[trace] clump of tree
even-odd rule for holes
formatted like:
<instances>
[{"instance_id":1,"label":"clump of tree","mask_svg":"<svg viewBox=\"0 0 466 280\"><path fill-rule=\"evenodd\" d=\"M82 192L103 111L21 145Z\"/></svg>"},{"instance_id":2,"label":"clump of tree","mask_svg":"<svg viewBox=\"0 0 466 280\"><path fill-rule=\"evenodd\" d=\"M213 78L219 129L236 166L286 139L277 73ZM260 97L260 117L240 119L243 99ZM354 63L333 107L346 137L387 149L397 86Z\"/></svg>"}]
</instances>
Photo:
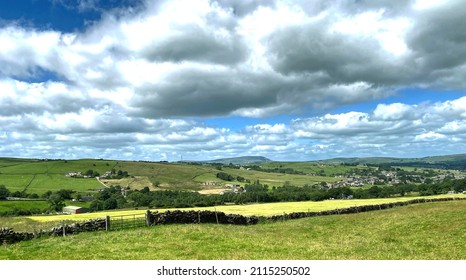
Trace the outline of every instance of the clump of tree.
<instances>
[{"instance_id":1,"label":"clump of tree","mask_svg":"<svg viewBox=\"0 0 466 280\"><path fill-rule=\"evenodd\" d=\"M90 169L83 173L84 176L93 178L98 177L101 175L98 172L91 169Z\"/></svg>"},{"instance_id":2,"label":"clump of tree","mask_svg":"<svg viewBox=\"0 0 466 280\"><path fill-rule=\"evenodd\" d=\"M42 198L46 200L49 204L49 208L48 210L52 212L58 212L62 211L62 210L65 205L65 200L69 200L73 198L72 195L76 192L72 190L61 189L55 192L50 191L48 191L42 195Z\"/></svg>"},{"instance_id":3,"label":"clump of tree","mask_svg":"<svg viewBox=\"0 0 466 280\"><path fill-rule=\"evenodd\" d=\"M129 175L127 171L119 170L117 171L114 169L111 170L111 174L110 178L113 179L119 179L129 177Z\"/></svg>"},{"instance_id":4,"label":"clump of tree","mask_svg":"<svg viewBox=\"0 0 466 280\"><path fill-rule=\"evenodd\" d=\"M94 198L90 205L89 209L92 211L96 211L116 209L128 207L126 197L125 199L124 193L125 189L119 186L113 186L104 189L94 196Z\"/></svg>"},{"instance_id":5,"label":"clump of tree","mask_svg":"<svg viewBox=\"0 0 466 280\"><path fill-rule=\"evenodd\" d=\"M216 175L216 177L222 180L227 181L234 181L243 182L247 180L244 177L240 176L234 176L229 174L225 172L218 172Z\"/></svg>"},{"instance_id":6,"label":"clump of tree","mask_svg":"<svg viewBox=\"0 0 466 280\"><path fill-rule=\"evenodd\" d=\"M222 180L227 181L233 181L234 179L235 178L231 175L225 172L218 172L216 175L216 177Z\"/></svg>"},{"instance_id":7,"label":"clump of tree","mask_svg":"<svg viewBox=\"0 0 466 280\"><path fill-rule=\"evenodd\" d=\"M5 199L10 195L10 191L7 189L5 185L0 185L0 200L4 200Z\"/></svg>"}]
</instances>

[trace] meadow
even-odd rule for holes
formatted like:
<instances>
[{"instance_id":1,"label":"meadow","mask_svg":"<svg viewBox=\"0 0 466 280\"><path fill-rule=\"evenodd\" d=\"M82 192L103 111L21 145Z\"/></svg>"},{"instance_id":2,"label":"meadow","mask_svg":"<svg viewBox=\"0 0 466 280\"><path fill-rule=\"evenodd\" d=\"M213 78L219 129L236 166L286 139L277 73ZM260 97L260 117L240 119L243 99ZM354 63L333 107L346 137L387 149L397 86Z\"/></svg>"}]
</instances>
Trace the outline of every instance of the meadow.
<instances>
[{"instance_id":1,"label":"meadow","mask_svg":"<svg viewBox=\"0 0 466 280\"><path fill-rule=\"evenodd\" d=\"M0 213L11 211L15 209L20 210L28 210L35 209L44 210L44 211L48 209L49 205L46 201L34 200L25 200L21 201L0 201Z\"/></svg>"},{"instance_id":2,"label":"meadow","mask_svg":"<svg viewBox=\"0 0 466 280\"><path fill-rule=\"evenodd\" d=\"M205 210L223 212L229 214L238 214L246 216L266 216L281 215L285 213L300 212L305 212L309 211L314 212L338 209L347 208L355 206L383 204L393 202L414 200L422 197L398 197L394 198L368 199L336 200L295 202L268 203L258 204L234 205L225 205L213 207L204 207L184 208L178 209L186 211L192 210L199 211ZM0 225L10 227L17 231L27 231L31 232L34 227L37 228L47 229L51 226L60 224L64 221L69 222L89 220L90 219L104 218L106 216L115 216L126 215L143 214L149 209L127 209L125 210L116 210L70 215L42 215L19 217L0 217ZM427 198L459 197L464 198L466 195L459 194L457 195L444 195L430 196ZM157 211L161 212L174 209L150 209L152 211ZM73 205L83 206L88 207L84 204L74 203Z\"/></svg>"},{"instance_id":3,"label":"meadow","mask_svg":"<svg viewBox=\"0 0 466 280\"><path fill-rule=\"evenodd\" d=\"M12 192L25 192L30 194L34 193L40 195L48 191L57 191L61 189L73 190L79 193L90 193L94 192L98 189L103 187L95 178L71 178L64 175L70 172L84 172L89 169L92 169L103 173L111 169L116 162L99 160L85 160L67 161L61 160L49 161L27 160L24 159L15 161L8 159L0 159L0 184L4 185Z\"/></svg>"},{"instance_id":4,"label":"meadow","mask_svg":"<svg viewBox=\"0 0 466 280\"><path fill-rule=\"evenodd\" d=\"M6 186L12 192L22 192L42 194L49 190L54 191L62 189L74 190L79 193L85 194L94 192L103 186L95 178L71 178L64 175L70 172L84 172L90 169L102 174L113 169L127 171L131 177L117 180L113 179L102 180L107 185L119 185L137 190L147 186L153 190L164 189L197 191L213 189L211 186L204 186L204 182L217 182L221 185L232 183L244 185L246 182L231 182L219 180L216 176L219 171L215 166L194 164L183 164L160 162L138 162L91 159L71 160L44 160L10 159L0 158L0 183ZM222 172L226 172L236 177L240 176L251 181L259 180L264 184L271 186L281 186L288 182L300 186L322 182L334 182L341 179L330 176L313 176L297 174L270 173L251 170L242 170L235 168L223 168ZM301 171L312 172L317 165L310 163L286 163L286 166L297 168ZM350 168L344 166L334 167L328 166L326 170L330 174Z\"/></svg>"},{"instance_id":5,"label":"meadow","mask_svg":"<svg viewBox=\"0 0 466 280\"><path fill-rule=\"evenodd\" d=\"M322 216L282 222L266 223L250 226L242 226L207 224L173 225L158 226L116 231L83 233L71 236L40 239L0 246L0 259L68 259L72 260L115 259L137 260L174 259L262 259L375 260L403 260L407 259L426 260L457 260L466 258L466 201L454 201L417 204L378 211L346 215Z\"/></svg>"}]
</instances>

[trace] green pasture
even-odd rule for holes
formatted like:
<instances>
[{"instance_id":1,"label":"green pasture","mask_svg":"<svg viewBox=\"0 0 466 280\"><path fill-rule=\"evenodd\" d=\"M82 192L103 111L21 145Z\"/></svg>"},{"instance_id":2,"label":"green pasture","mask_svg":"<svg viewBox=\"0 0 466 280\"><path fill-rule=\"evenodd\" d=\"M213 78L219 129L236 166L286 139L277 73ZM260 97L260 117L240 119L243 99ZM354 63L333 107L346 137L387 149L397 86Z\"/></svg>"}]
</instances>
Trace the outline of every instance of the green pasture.
<instances>
[{"instance_id":1,"label":"green pasture","mask_svg":"<svg viewBox=\"0 0 466 280\"><path fill-rule=\"evenodd\" d=\"M220 182L224 184L233 183L219 179L215 176L220 170L208 165L192 165L186 164L164 163L125 162L119 162L115 168L128 171L132 175L147 176L153 183L157 181L165 188L185 189L198 190L201 183L208 181ZM290 182L295 185L300 186L307 184L312 184L318 182L334 182L340 180L339 178L330 177L314 176L292 174L272 173L262 172L250 170L243 170L232 168L223 168L221 171L230 174L235 177L240 176L253 181L258 180L262 183L272 186L281 186L286 182Z\"/></svg>"},{"instance_id":2,"label":"green pasture","mask_svg":"<svg viewBox=\"0 0 466 280\"><path fill-rule=\"evenodd\" d=\"M450 201L410 205L377 211L346 215L321 216L283 222L267 223L251 226L218 225L212 224L168 225L107 232L94 232L62 237L55 237L39 239L0 246L0 259L21 259L32 260L37 259L66 260L123 259L128 260L189 259L198 260L221 259L246 260L250 259L335 260L464 260L466 256L466 201Z\"/></svg>"},{"instance_id":3,"label":"green pasture","mask_svg":"<svg viewBox=\"0 0 466 280\"><path fill-rule=\"evenodd\" d=\"M36 175L28 174L5 174L1 173L0 176L0 185L4 185L12 192L21 191L25 190L26 187L31 184L33 180L35 176Z\"/></svg>"},{"instance_id":4,"label":"green pasture","mask_svg":"<svg viewBox=\"0 0 466 280\"><path fill-rule=\"evenodd\" d=\"M256 171L252 170L243 170L232 168L223 168L222 171L231 175L235 177L240 176L253 182L259 179L260 183L278 187L283 186L287 182L297 186L303 186L307 184L311 185L316 183L323 182L335 182L341 180L340 178L331 177L315 176L295 174L273 173ZM210 181L219 182L225 184L231 183L244 184L239 182L230 182L221 180L216 178L216 174L221 171L215 170L216 171L201 174L193 179L196 181L201 182Z\"/></svg>"},{"instance_id":5,"label":"green pasture","mask_svg":"<svg viewBox=\"0 0 466 280\"><path fill-rule=\"evenodd\" d=\"M25 160L13 165L6 166L2 166L2 162L0 159L0 173L5 174L58 174L65 175L66 173L79 171L84 172L90 169L94 170L100 173L111 170L116 163L116 161L89 159L82 159L80 160L61 160L41 161L33 160L27 161Z\"/></svg>"},{"instance_id":6,"label":"green pasture","mask_svg":"<svg viewBox=\"0 0 466 280\"><path fill-rule=\"evenodd\" d=\"M3 200L5 201L0 201L0 213L6 212L10 211L14 209L23 210L38 209L42 210L43 209L45 210L49 208L49 204L45 201L39 200L25 200L17 201L13 200L9 201L10 200Z\"/></svg>"},{"instance_id":7,"label":"green pasture","mask_svg":"<svg viewBox=\"0 0 466 280\"><path fill-rule=\"evenodd\" d=\"M19 160L17 161L5 159L0 159L0 185L5 185L11 192L20 191L26 191L26 193L35 193L40 195L48 191L56 191L62 189L67 189L74 190L80 193L85 193L92 192L103 187L95 178L71 178L64 175L70 172L84 172L90 169L103 173L110 170L117 163L113 161L83 159L85 160L71 160L67 161L63 160L48 161L26 160Z\"/></svg>"},{"instance_id":8,"label":"green pasture","mask_svg":"<svg viewBox=\"0 0 466 280\"><path fill-rule=\"evenodd\" d=\"M40 195L48 191L57 191L61 189L67 189L82 193L94 192L98 189L104 188L95 178L73 178L67 177L61 174L36 174L32 175L22 174L0 174L0 185L4 185L12 192L26 190L26 193L35 193Z\"/></svg>"},{"instance_id":9,"label":"green pasture","mask_svg":"<svg viewBox=\"0 0 466 280\"><path fill-rule=\"evenodd\" d=\"M28 188L28 192L40 194L45 192L49 190L53 191L57 191L61 189L66 189L73 190L79 193L85 193L94 192L98 189L104 188L104 186L98 182L95 178L72 178L63 176L63 175L54 174L52 175L37 175Z\"/></svg>"},{"instance_id":10,"label":"green pasture","mask_svg":"<svg viewBox=\"0 0 466 280\"><path fill-rule=\"evenodd\" d=\"M323 170L326 176L333 176L341 174L356 168L359 169L368 169L369 167L364 166L360 165L356 166L348 166L337 164L322 164L314 162L269 162L259 165L265 169L274 169L276 168L281 169L285 169L290 168L296 171L302 172L306 174L317 174Z\"/></svg>"}]
</instances>

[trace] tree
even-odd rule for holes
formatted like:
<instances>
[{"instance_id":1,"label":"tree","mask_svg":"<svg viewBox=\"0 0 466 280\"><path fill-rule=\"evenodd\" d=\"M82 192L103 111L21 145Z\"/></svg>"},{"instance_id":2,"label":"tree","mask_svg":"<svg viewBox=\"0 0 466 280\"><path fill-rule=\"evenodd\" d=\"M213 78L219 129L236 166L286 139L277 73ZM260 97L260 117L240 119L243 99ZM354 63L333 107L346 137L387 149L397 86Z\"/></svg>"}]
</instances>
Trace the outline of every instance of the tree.
<instances>
[{"instance_id":1,"label":"tree","mask_svg":"<svg viewBox=\"0 0 466 280\"><path fill-rule=\"evenodd\" d=\"M117 200L113 197L108 198L110 199L105 200L103 206L105 210L107 210L116 209L118 205L118 204Z\"/></svg>"},{"instance_id":2,"label":"tree","mask_svg":"<svg viewBox=\"0 0 466 280\"><path fill-rule=\"evenodd\" d=\"M0 185L0 200L6 199L10 194L10 192L4 185Z\"/></svg>"},{"instance_id":3,"label":"tree","mask_svg":"<svg viewBox=\"0 0 466 280\"><path fill-rule=\"evenodd\" d=\"M42 198L48 199L52 194L52 191L49 190L47 191L43 194L42 193Z\"/></svg>"},{"instance_id":4,"label":"tree","mask_svg":"<svg viewBox=\"0 0 466 280\"><path fill-rule=\"evenodd\" d=\"M63 200L70 199L72 199L72 194L76 191L70 190L60 189L60 190L56 192L56 193L60 195Z\"/></svg>"},{"instance_id":5,"label":"tree","mask_svg":"<svg viewBox=\"0 0 466 280\"><path fill-rule=\"evenodd\" d=\"M49 209L53 211L61 211L65 205L64 201L60 194L56 193L51 194L47 200L50 205Z\"/></svg>"},{"instance_id":6,"label":"tree","mask_svg":"<svg viewBox=\"0 0 466 280\"><path fill-rule=\"evenodd\" d=\"M96 199L98 200L93 200L90 205L89 209L92 211L99 211L104 210L104 202L100 200Z\"/></svg>"}]
</instances>

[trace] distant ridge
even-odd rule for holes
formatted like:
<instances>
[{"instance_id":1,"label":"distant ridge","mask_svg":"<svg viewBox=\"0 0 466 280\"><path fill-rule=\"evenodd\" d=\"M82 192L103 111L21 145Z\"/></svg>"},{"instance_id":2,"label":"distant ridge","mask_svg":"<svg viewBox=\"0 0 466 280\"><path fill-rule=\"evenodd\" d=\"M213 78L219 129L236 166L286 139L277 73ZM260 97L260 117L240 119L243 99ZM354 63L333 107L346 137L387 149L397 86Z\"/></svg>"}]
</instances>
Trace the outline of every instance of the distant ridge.
<instances>
[{"instance_id":1,"label":"distant ridge","mask_svg":"<svg viewBox=\"0 0 466 280\"><path fill-rule=\"evenodd\" d=\"M466 170L466 154L454 154L456 155L435 156L431 156L419 158L405 158L383 157L368 157L360 158L356 157L348 158L336 158L324 160L320 160L314 161L329 164L360 164L383 165L388 165L421 167L436 168L453 169Z\"/></svg>"},{"instance_id":2,"label":"distant ridge","mask_svg":"<svg viewBox=\"0 0 466 280\"><path fill-rule=\"evenodd\" d=\"M262 156L244 156L240 157L215 159L215 160L202 161L203 163L207 163L232 164L242 165L247 164L252 164L259 163L272 162L272 160Z\"/></svg>"}]
</instances>

